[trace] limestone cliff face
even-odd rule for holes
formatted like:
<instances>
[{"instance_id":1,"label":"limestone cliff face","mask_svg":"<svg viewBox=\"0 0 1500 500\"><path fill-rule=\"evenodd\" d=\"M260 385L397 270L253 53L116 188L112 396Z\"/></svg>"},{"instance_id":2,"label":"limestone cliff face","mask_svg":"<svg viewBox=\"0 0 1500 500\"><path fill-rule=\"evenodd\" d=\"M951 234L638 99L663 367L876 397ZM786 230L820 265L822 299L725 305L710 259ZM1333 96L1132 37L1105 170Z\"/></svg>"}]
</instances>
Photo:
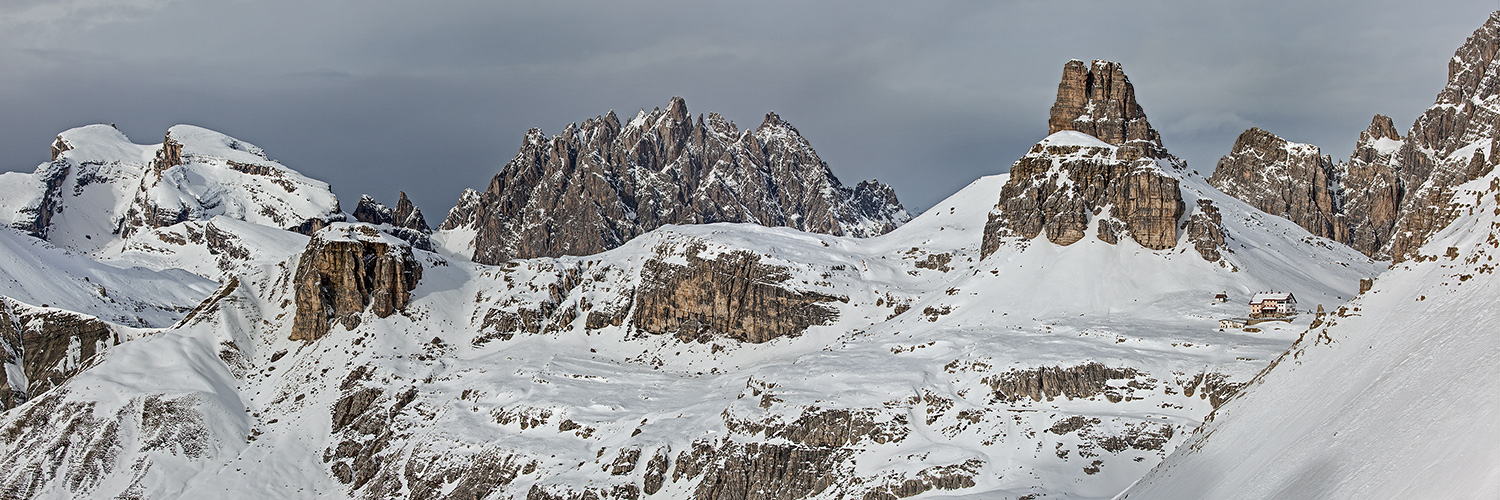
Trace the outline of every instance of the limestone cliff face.
<instances>
[{"instance_id":1,"label":"limestone cliff face","mask_svg":"<svg viewBox=\"0 0 1500 500\"><path fill-rule=\"evenodd\" d=\"M403 241L382 233L371 226L360 224L336 223L315 234L300 258L294 280L296 311L291 339L312 341L322 337L334 323L342 324L347 330L359 325L361 314L367 309L378 317L386 317L403 308L410 302L411 294L422 274L422 267L413 255L411 246Z\"/></svg>"},{"instance_id":2,"label":"limestone cliff face","mask_svg":"<svg viewBox=\"0 0 1500 500\"><path fill-rule=\"evenodd\" d=\"M1362 132L1349 161L1338 166L1339 181L1341 185L1342 214L1348 227L1348 240L1341 240L1360 252L1373 257L1382 256L1382 250L1390 241L1404 192L1402 183L1397 175L1397 162L1404 139L1398 135L1390 117L1375 115L1369 128Z\"/></svg>"},{"instance_id":3,"label":"limestone cliff face","mask_svg":"<svg viewBox=\"0 0 1500 500\"><path fill-rule=\"evenodd\" d=\"M114 328L95 317L63 310L31 306L0 296L0 368L0 410L8 410L40 395L70 378L90 362L95 355L119 343L120 339Z\"/></svg>"},{"instance_id":4,"label":"limestone cliff face","mask_svg":"<svg viewBox=\"0 0 1500 500\"><path fill-rule=\"evenodd\" d=\"M443 224L442 229L474 228L476 233L474 260L483 263L498 263L514 258L592 254L613 248L638 235L664 225L722 222L748 222L837 235L872 236L887 232L909 218L889 188L876 182L851 188L843 185L795 128L771 112L756 129L744 131L715 113L692 120L682 99L675 97L667 108L644 112L623 125L613 113L570 126L551 139L534 129L528 132L518 155L497 174L477 200L467 193Z\"/></svg>"},{"instance_id":5,"label":"limestone cliff face","mask_svg":"<svg viewBox=\"0 0 1500 500\"><path fill-rule=\"evenodd\" d=\"M1496 125L1500 118L1500 68L1493 64L1500 49L1500 12L1496 12L1466 40L1450 61L1448 83L1438 95L1435 104L1418 117L1400 148L1398 177L1405 190L1389 246L1389 256L1398 262L1407 258L1433 234L1452 221L1459 211L1452 197L1454 187L1489 172L1496 164Z\"/></svg>"},{"instance_id":6,"label":"limestone cliff face","mask_svg":"<svg viewBox=\"0 0 1500 500\"><path fill-rule=\"evenodd\" d=\"M1069 130L1085 133L1113 145L1122 146L1139 144L1149 149L1160 148L1160 135L1150 125L1142 108L1136 100L1133 86L1118 63L1096 59L1091 65L1077 59L1065 64L1063 75L1049 119L1049 134Z\"/></svg>"},{"instance_id":7,"label":"limestone cliff face","mask_svg":"<svg viewBox=\"0 0 1500 500\"><path fill-rule=\"evenodd\" d=\"M1449 81L1437 97L1436 102L1417 119L1404 138L1398 135L1390 118L1377 114L1368 128L1362 132L1349 161L1330 168L1313 146L1288 143L1256 128L1246 132L1230 154L1222 160L1212 179L1216 187L1272 214L1287 217L1317 235L1343 242L1371 257L1401 262L1456 216L1461 205L1453 199L1453 188L1492 170L1496 162L1496 142L1500 103L1500 68L1493 65L1500 48L1500 12L1496 12L1459 47L1449 65Z\"/></svg>"},{"instance_id":8,"label":"limestone cliff face","mask_svg":"<svg viewBox=\"0 0 1500 500\"><path fill-rule=\"evenodd\" d=\"M1262 211L1289 219L1313 234L1343 242L1349 241L1348 227L1342 216L1335 167L1330 158L1323 155L1317 146L1290 142L1259 128L1252 128L1239 135L1230 154L1220 159L1209 181L1214 187L1249 204Z\"/></svg>"},{"instance_id":9,"label":"limestone cliff face","mask_svg":"<svg viewBox=\"0 0 1500 500\"><path fill-rule=\"evenodd\" d=\"M699 247L690 247L685 251L686 266L669 263L663 258L646 262L642 271L642 286L637 290L632 325L642 331L654 334L672 334L683 341L705 340L714 337L726 337L746 342L761 343L780 337L798 335L810 326L825 324L837 318L837 312L824 304L840 299L817 293L792 291L782 284L791 278L785 269L761 263L758 255L744 251L726 254L710 259L699 258Z\"/></svg>"},{"instance_id":10,"label":"limestone cliff face","mask_svg":"<svg viewBox=\"0 0 1500 500\"><path fill-rule=\"evenodd\" d=\"M1010 179L1000 192L1000 200L987 223L981 249L982 256L994 252L1005 238L1031 239L1043 233L1053 244L1070 245L1086 237L1091 222L1098 218L1096 237L1113 244L1125 236L1150 249L1165 249L1176 245L1179 222L1186 211L1177 179L1167 171L1182 170L1184 163L1167 153L1134 97L1133 88L1118 64L1102 60L1086 66L1080 61L1067 62L1048 126L1052 133L1012 166Z\"/></svg>"}]
</instances>

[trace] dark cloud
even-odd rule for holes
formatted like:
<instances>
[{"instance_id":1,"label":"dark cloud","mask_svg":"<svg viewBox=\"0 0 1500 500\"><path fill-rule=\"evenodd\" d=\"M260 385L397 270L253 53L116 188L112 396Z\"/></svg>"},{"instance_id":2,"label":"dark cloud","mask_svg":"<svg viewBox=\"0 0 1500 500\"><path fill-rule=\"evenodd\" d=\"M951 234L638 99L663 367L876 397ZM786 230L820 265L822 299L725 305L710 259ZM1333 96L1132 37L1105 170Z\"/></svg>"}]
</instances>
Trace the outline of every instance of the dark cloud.
<instances>
[{"instance_id":1,"label":"dark cloud","mask_svg":"<svg viewBox=\"0 0 1500 500\"><path fill-rule=\"evenodd\" d=\"M515 152L527 127L555 133L568 124L614 109L624 116L683 95L693 113L716 112L751 128L771 109L796 125L846 182L875 177L891 183L910 207L927 207L981 175L1002 172L1042 135L1062 64L1070 58L1120 60L1136 85L1139 99L1172 150L1205 174L1241 131L1255 125L1343 158L1374 113L1389 114L1405 129L1441 88L1452 51L1497 7L1494 2L1458 1L1440 7L1408 1L1231 3L1175 1L1013 2L496 2L72 0L8 2L0 13L0 169L30 170L45 158L52 136L65 128L94 122L115 123L137 142L155 142L172 123L196 123L258 144L283 163L332 183L346 205L363 192L391 202L397 190L406 190L436 224L464 187L480 188Z\"/></svg>"}]
</instances>

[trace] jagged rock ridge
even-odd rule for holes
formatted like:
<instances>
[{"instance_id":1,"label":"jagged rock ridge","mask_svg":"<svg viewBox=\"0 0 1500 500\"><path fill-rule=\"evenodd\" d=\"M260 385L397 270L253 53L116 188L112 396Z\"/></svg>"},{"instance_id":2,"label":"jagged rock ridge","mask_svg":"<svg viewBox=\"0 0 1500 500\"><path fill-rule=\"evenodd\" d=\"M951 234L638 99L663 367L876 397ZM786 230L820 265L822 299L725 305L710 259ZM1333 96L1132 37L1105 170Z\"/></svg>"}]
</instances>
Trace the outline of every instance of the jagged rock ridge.
<instances>
[{"instance_id":1,"label":"jagged rock ridge","mask_svg":"<svg viewBox=\"0 0 1500 500\"><path fill-rule=\"evenodd\" d=\"M421 232L431 232L421 212L408 198L405 192L401 190L396 207L388 207L376 201L368 195L362 196L353 214L357 221L377 225L390 225Z\"/></svg>"},{"instance_id":2,"label":"jagged rock ridge","mask_svg":"<svg viewBox=\"0 0 1500 500\"><path fill-rule=\"evenodd\" d=\"M381 231L406 241L416 248L429 251L435 250L430 237L432 231L426 223L421 211L408 199L405 192L401 191L396 206L392 208L378 202L368 195L363 195L352 214L357 221L377 226Z\"/></svg>"},{"instance_id":3,"label":"jagged rock ridge","mask_svg":"<svg viewBox=\"0 0 1500 500\"><path fill-rule=\"evenodd\" d=\"M1313 162L1309 155L1274 153L1276 137L1250 147L1259 155L1282 156L1280 160L1247 163L1240 158L1246 149L1238 141L1233 152L1222 160L1214 176L1216 186L1275 215L1287 217L1314 233L1345 243L1367 255L1397 262L1410 258L1416 248L1457 216L1454 188L1487 173L1496 164L1496 103L1500 101L1500 69L1492 64L1500 47L1500 13L1495 14L1466 40L1450 61L1448 82L1431 107L1418 117L1404 138L1398 135L1388 116L1376 115L1368 129L1361 133L1351 158L1330 170L1324 165L1314 168L1302 164ZM1265 176L1252 182L1256 166L1284 169L1289 176Z\"/></svg>"},{"instance_id":4,"label":"jagged rock ridge","mask_svg":"<svg viewBox=\"0 0 1500 500\"><path fill-rule=\"evenodd\" d=\"M1368 129L1362 132L1349 161L1335 164L1314 145L1290 142L1262 129L1252 128L1241 134L1229 155L1221 158L1209 180L1218 189L1268 213L1289 219L1313 234L1344 243L1369 256L1379 257L1390 240L1402 191L1402 183L1396 176L1396 153L1403 143L1388 117L1376 115Z\"/></svg>"},{"instance_id":5,"label":"jagged rock ridge","mask_svg":"<svg viewBox=\"0 0 1500 500\"><path fill-rule=\"evenodd\" d=\"M682 98L673 98L668 108L642 112L623 125L613 112L569 126L551 139L535 128L527 133L519 154L502 168L479 197L466 192L441 229L474 229L474 261L493 264L516 258L593 254L609 249L664 224L747 222L837 235L872 236L889 231L909 218L889 187L872 181L851 188L843 185L795 128L771 112L755 130L743 130L714 112L693 121Z\"/></svg>"}]
</instances>

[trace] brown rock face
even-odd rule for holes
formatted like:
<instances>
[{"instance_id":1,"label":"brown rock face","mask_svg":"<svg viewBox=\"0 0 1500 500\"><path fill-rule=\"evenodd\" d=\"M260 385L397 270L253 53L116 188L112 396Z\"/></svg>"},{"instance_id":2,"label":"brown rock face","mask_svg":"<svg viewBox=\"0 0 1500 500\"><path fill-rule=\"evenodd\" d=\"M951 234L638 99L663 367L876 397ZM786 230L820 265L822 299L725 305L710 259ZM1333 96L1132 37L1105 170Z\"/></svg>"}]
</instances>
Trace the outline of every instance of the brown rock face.
<instances>
[{"instance_id":1,"label":"brown rock face","mask_svg":"<svg viewBox=\"0 0 1500 500\"><path fill-rule=\"evenodd\" d=\"M1159 134L1151 127L1142 108L1136 100L1133 87L1119 63L1097 60L1087 66L1083 61L1073 60L1066 64L1049 120L1049 134L1069 130L1086 133L1110 144L1121 146L1139 142L1147 151L1161 147Z\"/></svg>"},{"instance_id":2,"label":"brown rock face","mask_svg":"<svg viewBox=\"0 0 1500 500\"><path fill-rule=\"evenodd\" d=\"M156 155L151 164L151 167L158 176L166 170L182 164L181 151L182 153L182 144L172 138L170 132L165 137L162 147L156 151Z\"/></svg>"},{"instance_id":3,"label":"brown rock face","mask_svg":"<svg viewBox=\"0 0 1500 500\"><path fill-rule=\"evenodd\" d=\"M824 304L840 299L815 293L792 291L780 285L791 277L784 268L760 263L759 255L744 251L725 254L711 260L698 258L699 248L691 247L685 252L689 263L683 267L658 259L646 262L642 271L643 284L637 291L632 325L639 330L654 334L670 333L685 341L702 340L717 336L755 343L762 343L779 337L797 335L810 326L826 324L837 317L837 312Z\"/></svg>"},{"instance_id":4,"label":"brown rock face","mask_svg":"<svg viewBox=\"0 0 1500 500\"><path fill-rule=\"evenodd\" d=\"M1222 255L1220 251L1225 245L1225 236L1222 224L1222 217L1218 208L1211 200L1199 198L1198 202L1199 210L1192 215L1185 229L1188 239L1204 259L1210 261L1218 261Z\"/></svg>"},{"instance_id":5,"label":"brown rock face","mask_svg":"<svg viewBox=\"0 0 1500 500\"><path fill-rule=\"evenodd\" d=\"M1049 122L1050 137L1035 146L1012 166L1009 182L1002 188L999 203L987 222L981 246L981 256L993 253L1005 238L1031 239L1044 232L1050 242L1067 246L1085 238L1091 220L1098 218L1097 238L1114 245L1123 234L1149 249L1165 249L1176 245L1178 222L1186 212L1177 180L1162 169L1180 170L1186 165L1166 152L1134 96L1133 87L1117 63L1095 60L1091 66L1076 60L1067 62Z\"/></svg>"},{"instance_id":6,"label":"brown rock face","mask_svg":"<svg viewBox=\"0 0 1500 500\"><path fill-rule=\"evenodd\" d=\"M1453 187L1492 171L1499 153L1493 141L1500 115L1493 111L1500 100L1500 70L1492 66L1500 47L1500 11L1471 35L1450 60L1448 82L1432 106L1419 117L1403 139L1387 116L1376 115L1368 129L1362 132L1349 162L1338 165L1330 177L1319 173L1319 169L1290 166L1291 181L1270 179L1236 192L1216 183L1220 188L1274 214L1286 216L1316 234L1336 239L1373 258L1407 259L1438 230L1452 222L1459 208L1453 199ZM1340 197L1334 197L1332 219L1327 218L1320 186L1326 176ZM1262 207L1258 200L1275 200L1279 191L1282 199L1311 199L1294 203L1281 203L1280 209ZM1244 170L1227 172L1223 179L1252 174Z\"/></svg>"},{"instance_id":7,"label":"brown rock face","mask_svg":"<svg viewBox=\"0 0 1500 500\"><path fill-rule=\"evenodd\" d=\"M1238 137L1230 154L1220 159L1209 181L1216 188L1247 203L1264 212L1286 218L1308 230L1312 234L1344 242L1350 241L1348 227L1343 218L1337 195L1338 190L1337 173L1331 159L1322 155L1317 146L1289 142L1267 131L1252 127Z\"/></svg>"},{"instance_id":8,"label":"brown rock face","mask_svg":"<svg viewBox=\"0 0 1500 500\"><path fill-rule=\"evenodd\" d=\"M61 154L72 149L72 147L60 134L55 140L51 147L51 161L57 161Z\"/></svg>"},{"instance_id":9,"label":"brown rock face","mask_svg":"<svg viewBox=\"0 0 1500 500\"><path fill-rule=\"evenodd\" d=\"M359 315L368 309L378 317L386 317L409 304L411 292L421 277L422 269L407 243L386 235L367 225L336 223L314 235L300 259L294 281L296 312L291 339L313 341L326 334L332 323L342 323L347 330L359 325Z\"/></svg>"},{"instance_id":10,"label":"brown rock face","mask_svg":"<svg viewBox=\"0 0 1500 500\"><path fill-rule=\"evenodd\" d=\"M1111 368L1099 363L1089 363L1071 367L1043 367L1027 370L1014 370L998 375L986 377L983 381L993 389L992 399L999 401L1013 402L1026 398L1036 401L1049 401L1057 397L1078 398L1087 398L1106 393L1109 381L1135 378L1142 373L1130 368Z\"/></svg>"},{"instance_id":11,"label":"brown rock face","mask_svg":"<svg viewBox=\"0 0 1500 500\"><path fill-rule=\"evenodd\" d=\"M1342 241L1364 254L1374 257L1383 257L1382 251L1391 239L1404 191L1396 170L1398 155L1403 139L1396 133L1391 118L1377 114L1368 129L1361 134L1349 162L1338 165L1339 181L1342 186L1342 215L1348 228L1348 239Z\"/></svg>"},{"instance_id":12,"label":"brown rock face","mask_svg":"<svg viewBox=\"0 0 1500 500\"><path fill-rule=\"evenodd\" d=\"M1398 262L1408 258L1435 233L1456 218L1458 208L1453 202L1453 187L1488 173L1494 167L1498 153L1493 140L1500 117L1495 110L1500 97L1500 69L1493 64L1500 49L1500 12L1496 12L1458 49L1449 63L1449 80L1434 104L1416 120L1397 154L1399 158L1398 178L1405 191L1401 197L1399 214L1393 230L1388 253L1393 260Z\"/></svg>"},{"instance_id":13,"label":"brown rock face","mask_svg":"<svg viewBox=\"0 0 1500 500\"><path fill-rule=\"evenodd\" d=\"M514 258L592 254L613 248L638 235L666 224L745 222L839 235L872 236L888 231L909 218L889 188L876 182L851 188L842 185L798 131L772 112L754 131L743 131L715 113L692 120L682 99L674 97L667 109L643 112L623 126L613 113L569 126L551 139L534 129L528 132L518 155L497 174L477 200L467 192L441 228L471 227L477 230L474 259L483 263L499 263Z\"/></svg>"},{"instance_id":14,"label":"brown rock face","mask_svg":"<svg viewBox=\"0 0 1500 500\"><path fill-rule=\"evenodd\" d=\"M1153 249L1169 248L1176 245L1178 221L1185 211L1177 180L1161 171L1154 159L1137 157L1136 150L1106 146L1055 145L1045 140L1012 166L1010 179L1001 191L999 204L987 223L981 250L984 256L997 250L1003 237L1014 237L1029 240L1045 232L1048 240L1059 245L1069 245L1084 238L1091 219L1100 217L1099 239L1114 244L1121 234L1127 234L1140 245Z\"/></svg>"},{"instance_id":15,"label":"brown rock face","mask_svg":"<svg viewBox=\"0 0 1500 500\"><path fill-rule=\"evenodd\" d=\"M97 354L117 344L120 340L113 328L94 317L67 311L29 306L0 296L0 365L6 368L0 370L0 410L8 410L61 384L81 370ZM8 380L8 374L21 373L26 378L22 381ZM25 386L23 391L14 390L13 384ZM14 366L20 370L12 371L9 366Z\"/></svg>"}]
</instances>

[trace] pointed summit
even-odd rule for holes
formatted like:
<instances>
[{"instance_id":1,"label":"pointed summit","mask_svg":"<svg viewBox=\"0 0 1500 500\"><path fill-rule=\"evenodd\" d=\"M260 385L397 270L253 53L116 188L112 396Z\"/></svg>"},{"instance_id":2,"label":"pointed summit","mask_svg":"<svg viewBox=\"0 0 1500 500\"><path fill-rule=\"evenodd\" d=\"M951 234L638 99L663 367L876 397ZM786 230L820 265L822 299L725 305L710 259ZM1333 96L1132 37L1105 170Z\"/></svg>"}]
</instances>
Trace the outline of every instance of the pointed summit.
<instances>
[{"instance_id":1,"label":"pointed summit","mask_svg":"<svg viewBox=\"0 0 1500 500\"><path fill-rule=\"evenodd\" d=\"M1133 86L1119 63L1096 59L1090 66L1079 60L1072 60L1065 64L1055 103L1052 107L1049 122L1049 135L1061 131L1076 131L1088 134L1112 145L1121 146L1137 141L1149 143L1152 150L1161 148L1160 136L1150 125L1142 108L1136 100Z\"/></svg>"}]
</instances>

